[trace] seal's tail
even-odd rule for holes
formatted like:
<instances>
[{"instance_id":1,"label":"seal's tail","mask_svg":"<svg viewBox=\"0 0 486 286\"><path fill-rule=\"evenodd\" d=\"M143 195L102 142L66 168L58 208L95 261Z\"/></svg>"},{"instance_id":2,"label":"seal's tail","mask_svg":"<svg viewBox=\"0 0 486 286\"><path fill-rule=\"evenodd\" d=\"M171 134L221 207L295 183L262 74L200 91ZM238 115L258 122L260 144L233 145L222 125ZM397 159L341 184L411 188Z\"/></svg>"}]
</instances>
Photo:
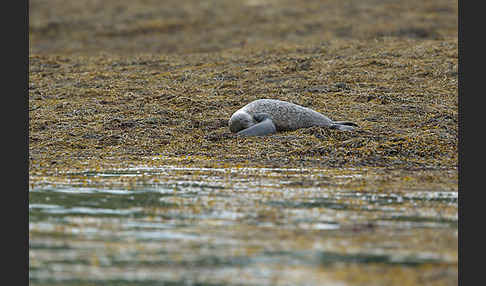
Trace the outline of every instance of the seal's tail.
<instances>
[{"instance_id":1,"label":"seal's tail","mask_svg":"<svg viewBox=\"0 0 486 286\"><path fill-rule=\"evenodd\" d=\"M345 121L335 121L331 127L342 131L352 131L359 127L356 123Z\"/></svg>"}]
</instances>

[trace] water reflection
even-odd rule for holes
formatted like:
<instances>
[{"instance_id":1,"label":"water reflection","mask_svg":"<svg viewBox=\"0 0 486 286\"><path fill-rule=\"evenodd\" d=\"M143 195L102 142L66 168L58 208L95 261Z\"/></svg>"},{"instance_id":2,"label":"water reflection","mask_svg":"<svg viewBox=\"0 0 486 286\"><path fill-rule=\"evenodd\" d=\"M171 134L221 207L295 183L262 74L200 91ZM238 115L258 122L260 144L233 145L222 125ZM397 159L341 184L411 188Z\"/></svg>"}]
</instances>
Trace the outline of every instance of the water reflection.
<instances>
[{"instance_id":1,"label":"water reflection","mask_svg":"<svg viewBox=\"0 0 486 286\"><path fill-rule=\"evenodd\" d=\"M159 167L65 174L54 183L39 184L29 190L29 275L32 285L170 285L302 285L343 284L338 274L353 270L356 275L370 275L376 266L393 271L412 271L420 278L432 270L442 272L448 280L457 276L457 191L377 192L337 188L347 180L361 179L367 175L353 170L335 176L310 169L208 168Z\"/></svg>"}]
</instances>

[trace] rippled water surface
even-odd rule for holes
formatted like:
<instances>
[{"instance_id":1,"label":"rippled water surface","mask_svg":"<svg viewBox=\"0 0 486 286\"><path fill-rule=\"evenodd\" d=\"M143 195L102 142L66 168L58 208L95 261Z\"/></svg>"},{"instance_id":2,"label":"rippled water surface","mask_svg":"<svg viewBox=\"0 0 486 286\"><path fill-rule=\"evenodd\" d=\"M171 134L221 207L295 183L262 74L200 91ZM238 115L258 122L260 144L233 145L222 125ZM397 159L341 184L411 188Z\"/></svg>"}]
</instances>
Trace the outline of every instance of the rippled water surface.
<instances>
[{"instance_id":1,"label":"rippled water surface","mask_svg":"<svg viewBox=\"0 0 486 286\"><path fill-rule=\"evenodd\" d=\"M63 174L56 178L46 178L31 186L29 193L29 276L31 285L417 285L457 285L457 266L458 196L457 189L448 190L434 189L394 190L362 189L348 182L372 181L364 171L348 170L331 172L309 169L219 168L190 168L166 166L158 168L135 168L120 170Z\"/></svg>"}]
</instances>

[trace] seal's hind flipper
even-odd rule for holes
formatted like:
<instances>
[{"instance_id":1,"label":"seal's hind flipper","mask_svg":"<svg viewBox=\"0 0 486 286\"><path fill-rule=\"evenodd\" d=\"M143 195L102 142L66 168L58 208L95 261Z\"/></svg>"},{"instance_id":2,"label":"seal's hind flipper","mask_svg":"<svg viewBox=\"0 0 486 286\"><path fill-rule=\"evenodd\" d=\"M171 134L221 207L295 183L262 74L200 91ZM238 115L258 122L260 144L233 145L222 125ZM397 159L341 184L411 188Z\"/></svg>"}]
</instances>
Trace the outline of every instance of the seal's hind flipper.
<instances>
[{"instance_id":1,"label":"seal's hind flipper","mask_svg":"<svg viewBox=\"0 0 486 286\"><path fill-rule=\"evenodd\" d=\"M276 133L276 129L275 125L271 119L268 118L250 127L240 131L237 134L237 136L261 136L270 135Z\"/></svg>"},{"instance_id":2,"label":"seal's hind flipper","mask_svg":"<svg viewBox=\"0 0 486 286\"><path fill-rule=\"evenodd\" d=\"M346 121L334 121L335 124L341 125L345 125L350 126L359 127L359 125L355 124L357 123Z\"/></svg>"},{"instance_id":3,"label":"seal's hind flipper","mask_svg":"<svg viewBox=\"0 0 486 286\"><path fill-rule=\"evenodd\" d=\"M334 124L330 126L333 129L337 129L341 131L351 131L355 130L355 127L346 125Z\"/></svg>"},{"instance_id":4,"label":"seal's hind flipper","mask_svg":"<svg viewBox=\"0 0 486 286\"><path fill-rule=\"evenodd\" d=\"M352 131L359 127L358 125L352 122L339 121L335 121L330 127L330 128L337 129L343 131Z\"/></svg>"},{"instance_id":5,"label":"seal's hind flipper","mask_svg":"<svg viewBox=\"0 0 486 286\"><path fill-rule=\"evenodd\" d=\"M352 131L359 127L356 123L345 121L335 121L331 126L331 128L337 129L343 131Z\"/></svg>"}]
</instances>

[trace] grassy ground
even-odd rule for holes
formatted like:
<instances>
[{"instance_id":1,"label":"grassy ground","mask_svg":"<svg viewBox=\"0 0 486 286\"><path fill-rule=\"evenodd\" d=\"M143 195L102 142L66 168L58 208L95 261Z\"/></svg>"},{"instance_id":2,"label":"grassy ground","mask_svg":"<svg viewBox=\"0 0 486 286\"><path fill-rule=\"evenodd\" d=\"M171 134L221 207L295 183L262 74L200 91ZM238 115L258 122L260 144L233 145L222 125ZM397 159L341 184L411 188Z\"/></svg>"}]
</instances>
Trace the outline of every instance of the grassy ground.
<instances>
[{"instance_id":1,"label":"grassy ground","mask_svg":"<svg viewBox=\"0 0 486 286\"><path fill-rule=\"evenodd\" d=\"M299 6L292 1L164 1L163 5L155 1L40 1L30 1L29 110L29 170L32 175L84 169L117 168L145 164L181 164L203 166L235 166L384 168L405 171L431 172L428 177L439 179L445 175L457 178L458 82L457 1L299 1ZM232 113L247 103L258 98L277 98L310 107L336 120L351 120L362 127L354 132L343 132L316 127L259 138L236 138L227 127L227 121Z\"/></svg>"}]
</instances>

